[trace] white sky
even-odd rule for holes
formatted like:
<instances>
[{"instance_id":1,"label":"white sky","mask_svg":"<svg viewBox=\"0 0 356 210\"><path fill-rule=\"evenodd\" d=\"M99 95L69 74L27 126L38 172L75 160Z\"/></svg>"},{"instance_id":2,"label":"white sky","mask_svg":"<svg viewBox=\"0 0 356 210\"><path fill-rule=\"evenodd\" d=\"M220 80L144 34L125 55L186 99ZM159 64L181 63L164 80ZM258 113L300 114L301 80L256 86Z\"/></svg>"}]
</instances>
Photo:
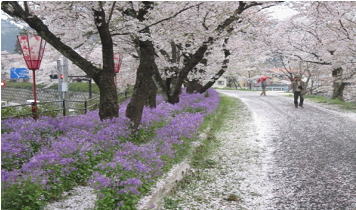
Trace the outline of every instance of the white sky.
<instances>
[{"instance_id":1,"label":"white sky","mask_svg":"<svg viewBox=\"0 0 356 210\"><path fill-rule=\"evenodd\" d=\"M272 7L266 10L272 13L270 15L274 18L281 20L284 20L298 13L294 10L287 6L283 5L279 5L279 6Z\"/></svg>"}]
</instances>

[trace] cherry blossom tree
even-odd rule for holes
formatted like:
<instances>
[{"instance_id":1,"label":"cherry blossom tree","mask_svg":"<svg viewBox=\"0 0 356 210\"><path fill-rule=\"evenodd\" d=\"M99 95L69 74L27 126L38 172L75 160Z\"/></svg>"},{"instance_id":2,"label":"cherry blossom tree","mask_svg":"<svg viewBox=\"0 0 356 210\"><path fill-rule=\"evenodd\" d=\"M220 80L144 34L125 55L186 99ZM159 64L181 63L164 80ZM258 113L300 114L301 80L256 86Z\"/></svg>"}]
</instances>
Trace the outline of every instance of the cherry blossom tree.
<instances>
[{"instance_id":1,"label":"cherry blossom tree","mask_svg":"<svg viewBox=\"0 0 356 210\"><path fill-rule=\"evenodd\" d=\"M189 75L204 72L203 67L207 66L206 57L211 54L213 49L217 46L221 48L222 59L220 64L221 66L218 70L201 89L200 92L204 92L207 88L211 87L214 83L225 71L228 66L230 52L228 48L228 42L230 37L237 29L241 27L241 23L243 22L244 14L251 10L255 12L263 8L273 5L273 3L253 2L209 2L198 7L194 14L192 9L189 16L185 16L182 21L168 22L170 28L179 30L163 30L155 31L159 34L169 34L170 40L164 44L160 43L156 46L161 55L163 66L164 73L162 74L164 78L162 79L159 74L155 74L155 78L156 82L167 96L167 100L171 103L175 103L179 101L179 96L182 84L186 81ZM185 27L188 25L192 27Z\"/></svg>"},{"instance_id":2,"label":"cherry blossom tree","mask_svg":"<svg viewBox=\"0 0 356 210\"><path fill-rule=\"evenodd\" d=\"M99 114L101 120L118 116L118 109L117 94L114 80L113 43L109 28L110 23L115 3L91 2L24 2L22 7L18 2L2 2L2 10L12 17L19 19L25 22L50 44L71 61L85 72L89 77L93 78L100 90L100 97ZM102 47L102 67L98 66L86 59L77 52L74 47L80 47L80 43L73 42L69 43L66 38L66 34L71 34L70 38L74 40L83 40L83 38L91 39L91 36L85 36L84 33L91 33L94 27L99 35ZM66 24L69 24L72 31L66 31ZM84 20L88 24L82 24ZM45 15L51 13L54 15ZM83 33L75 33L79 31Z\"/></svg>"},{"instance_id":3,"label":"cherry blossom tree","mask_svg":"<svg viewBox=\"0 0 356 210\"><path fill-rule=\"evenodd\" d=\"M301 17L307 21L298 21L295 28L309 35L309 39L314 41L316 43L312 50L304 50L312 55L314 59L311 61L307 59L307 62L323 65L323 68L327 71L332 72L333 80L333 89L332 98L338 98L343 100L343 90L347 84L346 80L352 78L356 73L356 47L355 43L356 33L356 18L355 20L356 11L355 2L313 2L305 5L295 4L294 8L299 12L299 15L295 17L297 21Z\"/></svg>"},{"instance_id":4,"label":"cherry blossom tree","mask_svg":"<svg viewBox=\"0 0 356 210\"><path fill-rule=\"evenodd\" d=\"M345 79L355 76L355 46L354 42L355 36L355 7L353 2L290 2L289 5L298 13L289 19L284 21L276 22L275 27L264 27L264 33L259 33L258 39L262 41L265 45L264 49L270 52L270 56L278 59L284 73L289 79L293 80L294 74L304 74L311 82L311 89L314 89L313 84L319 83L318 80L321 74L328 75L331 71L334 76L333 85L333 98L338 98L342 99L342 93L346 84Z\"/></svg>"},{"instance_id":5,"label":"cherry blossom tree","mask_svg":"<svg viewBox=\"0 0 356 210\"><path fill-rule=\"evenodd\" d=\"M25 22L47 41L51 45L81 69L98 84L100 91L100 103L99 114L101 119L116 117L118 108L113 66L113 55L118 48L133 57L139 59L137 70L134 94L129 104L126 115L138 126L144 104L154 107L154 101L149 99L154 98L157 91L156 86L162 89L170 103L175 103L179 101L179 95L183 82L187 81L188 75L193 75L197 72L205 72L208 65L206 57L217 54L214 49L220 52L220 62L213 61L209 63L220 63L220 70L211 78L201 91L208 88L226 71L229 54L228 41L235 30L243 20L243 15L251 11L259 11L264 4L268 7L272 3L260 2L25 2L21 4L17 2L2 2L2 10L11 16ZM165 57L166 46L171 46L170 62L159 62L159 68L156 64L155 57ZM163 74L159 73L159 69L164 70Z\"/></svg>"},{"instance_id":6,"label":"cherry blossom tree","mask_svg":"<svg viewBox=\"0 0 356 210\"><path fill-rule=\"evenodd\" d=\"M130 35L140 58L140 64L138 68L134 93L128 106L126 114L134 123L136 128L140 120L143 107L147 101L152 101L147 104L154 107L154 101L157 85L165 94L169 103L177 103L179 100L179 96L183 82L186 80L189 74L197 70L196 66L203 60L206 51L221 40L223 40L222 46L226 47L227 39L225 36L233 31L233 24L241 19L240 14L249 8L262 5L263 3L252 2L248 3L243 2L231 4L210 5L204 6L208 3L192 2L173 3L133 2L129 2L126 7L122 8L123 17L133 26L140 28L136 33L131 32L126 29L112 35L119 35L130 34ZM212 13L211 21L211 29L207 32L207 15L198 20L195 15L200 15L199 11L203 11L208 8L218 8L221 10L216 14ZM156 65L155 56L161 56L163 62L158 62L159 66ZM215 81L208 83L205 89L209 88ZM223 68L227 67L227 59L224 60ZM198 26L206 31L205 32L197 31ZM226 58L229 54L225 48L224 55ZM158 69L163 69L163 78ZM168 54L167 47L172 50ZM190 15L180 15L187 12ZM174 14L167 16L161 14ZM186 27L188 23L192 28ZM212 78L217 79L218 75ZM221 16L223 21L220 20Z\"/></svg>"},{"instance_id":7,"label":"cherry blossom tree","mask_svg":"<svg viewBox=\"0 0 356 210\"><path fill-rule=\"evenodd\" d=\"M136 81L133 94L126 110L126 115L133 123L133 128L137 128L141 120L144 105L149 105L151 108L156 106L156 101L157 88L153 80L153 75L158 71L155 59L156 53L153 44L153 39L151 35L151 29L157 25L174 18L189 9L195 7L197 3L177 3L164 2L160 3L145 1L147 2L128 2L126 7L122 7L121 11L124 19L128 22L124 23L134 27L131 31L126 28L122 32L113 33L116 35L129 34L139 57L140 63L137 70Z\"/></svg>"}]
</instances>

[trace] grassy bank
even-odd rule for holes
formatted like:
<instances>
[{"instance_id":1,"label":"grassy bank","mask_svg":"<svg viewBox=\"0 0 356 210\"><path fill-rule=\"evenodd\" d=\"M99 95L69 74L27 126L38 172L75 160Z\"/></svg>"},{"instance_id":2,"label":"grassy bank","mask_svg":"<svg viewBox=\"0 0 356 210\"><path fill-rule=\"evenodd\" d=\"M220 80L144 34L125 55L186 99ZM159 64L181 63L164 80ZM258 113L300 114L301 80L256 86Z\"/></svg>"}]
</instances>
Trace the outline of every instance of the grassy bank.
<instances>
[{"instance_id":1,"label":"grassy bank","mask_svg":"<svg viewBox=\"0 0 356 210\"><path fill-rule=\"evenodd\" d=\"M339 99L333 99L326 97L322 96L310 95L306 95L305 98L315 102L320 103L336 105L342 109L351 111L356 112L356 103L350 102L346 102Z\"/></svg>"},{"instance_id":2,"label":"grassy bank","mask_svg":"<svg viewBox=\"0 0 356 210\"><path fill-rule=\"evenodd\" d=\"M213 89L220 90L230 90L245 91L261 91L259 90L252 90L244 88L238 88L238 89L230 87L226 87L224 88L215 88Z\"/></svg>"},{"instance_id":3,"label":"grassy bank","mask_svg":"<svg viewBox=\"0 0 356 210\"><path fill-rule=\"evenodd\" d=\"M68 91L79 92L88 92L88 82L77 82L73 83L70 83L68 89L70 90ZM12 82L8 81L6 84L7 87L14 88L25 89L32 90L32 83L28 82ZM93 82L92 85L92 92L95 94L99 94L99 89L97 85ZM58 85L56 84L49 86L48 89L58 89ZM37 88L39 88L40 89L45 87L45 85L41 84L37 84Z\"/></svg>"},{"instance_id":4,"label":"grassy bank","mask_svg":"<svg viewBox=\"0 0 356 210\"><path fill-rule=\"evenodd\" d=\"M200 132L203 132L207 134L207 136L195 150L191 158L191 164L195 171L198 171L185 177L182 181L179 182L175 190L182 190L186 188L193 180L198 179L204 179L199 172L201 170L216 167L216 162L208 157L219 147L220 143L218 139L217 140L216 135L224 126L225 122L233 117L232 112L239 111L242 104L242 102L237 99L225 96L221 96L220 104L217 110L213 113L205 118L205 120L200 129ZM174 199L169 195L168 197L164 198L164 209L177 209L179 201ZM175 192L171 192L173 193L173 198Z\"/></svg>"},{"instance_id":5,"label":"grassy bank","mask_svg":"<svg viewBox=\"0 0 356 210\"><path fill-rule=\"evenodd\" d=\"M7 81L6 83L6 87L14 88L25 89L32 90L32 83L28 82L15 82ZM36 84L37 88L44 88L44 85L42 84Z\"/></svg>"},{"instance_id":6,"label":"grassy bank","mask_svg":"<svg viewBox=\"0 0 356 210\"><path fill-rule=\"evenodd\" d=\"M216 112L206 117L205 120L200 129L200 132L207 129L207 137L203 141L201 145L197 147L192 158L192 166L196 168L203 168L207 166L212 163L206 157L219 145L215 135L223 126L225 121L229 118L231 112L232 112L236 109L238 101L233 98L225 96L221 96L220 104Z\"/></svg>"}]
</instances>

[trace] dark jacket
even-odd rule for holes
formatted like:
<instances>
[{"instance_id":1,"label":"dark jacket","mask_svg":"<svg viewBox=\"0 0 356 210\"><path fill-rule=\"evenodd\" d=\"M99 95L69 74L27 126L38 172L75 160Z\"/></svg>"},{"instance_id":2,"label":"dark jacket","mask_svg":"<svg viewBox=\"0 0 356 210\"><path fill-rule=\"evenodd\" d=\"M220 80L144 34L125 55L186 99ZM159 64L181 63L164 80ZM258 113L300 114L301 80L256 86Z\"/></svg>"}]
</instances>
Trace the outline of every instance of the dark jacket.
<instances>
[{"instance_id":1,"label":"dark jacket","mask_svg":"<svg viewBox=\"0 0 356 210\"><path fill-rule=\"evenodd\" d=\"M306 85L304 81L300 80L298 81L294 80L292 83L292 88L293 92L301 92L301 93L303 96L306 92Z\"/></svg>"}]
</instances>

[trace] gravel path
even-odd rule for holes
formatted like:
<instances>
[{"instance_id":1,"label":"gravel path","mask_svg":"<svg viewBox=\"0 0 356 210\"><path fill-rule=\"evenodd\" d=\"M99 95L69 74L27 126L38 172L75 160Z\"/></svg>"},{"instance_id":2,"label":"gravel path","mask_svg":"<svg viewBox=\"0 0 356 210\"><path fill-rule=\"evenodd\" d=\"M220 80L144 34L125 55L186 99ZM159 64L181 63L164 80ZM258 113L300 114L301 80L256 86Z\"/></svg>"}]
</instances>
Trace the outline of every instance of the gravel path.
<instances>
[{"instance_id":1,"label":"gravel path","mask_svg":"<svg viewBox=\"0 0 356 210\"><path fill-rule=\"evenodd\" d=\"M260 97L257 92L220 91L234 97L238 97L247 105L242 112L232 114L226 123L225 128L216 137L223 143L210 158L217 162L216 167L206 169L193 179L188 186L178 192L169 199L178 201L177 208L184 209L356 209L356 167L356 114L346 114L320 107L316 104L306 101L304 109L295 109L291 98L268 92L268 97Z\"/></svg>"},{"instance_id":2,"label":"gravel path","mask_svg":"<svg viewBox=\"0 0 356 210\"><path fill-rule=\"evenodd\" d=\"M68 192L65 192L63 196L65 198L59 201L48 204L44 209L45 210L90 210L95 208L95 203L97 199L97 197L93 189L89 187L85 186L78 186Z\"/></svg>"}]
</instances>

